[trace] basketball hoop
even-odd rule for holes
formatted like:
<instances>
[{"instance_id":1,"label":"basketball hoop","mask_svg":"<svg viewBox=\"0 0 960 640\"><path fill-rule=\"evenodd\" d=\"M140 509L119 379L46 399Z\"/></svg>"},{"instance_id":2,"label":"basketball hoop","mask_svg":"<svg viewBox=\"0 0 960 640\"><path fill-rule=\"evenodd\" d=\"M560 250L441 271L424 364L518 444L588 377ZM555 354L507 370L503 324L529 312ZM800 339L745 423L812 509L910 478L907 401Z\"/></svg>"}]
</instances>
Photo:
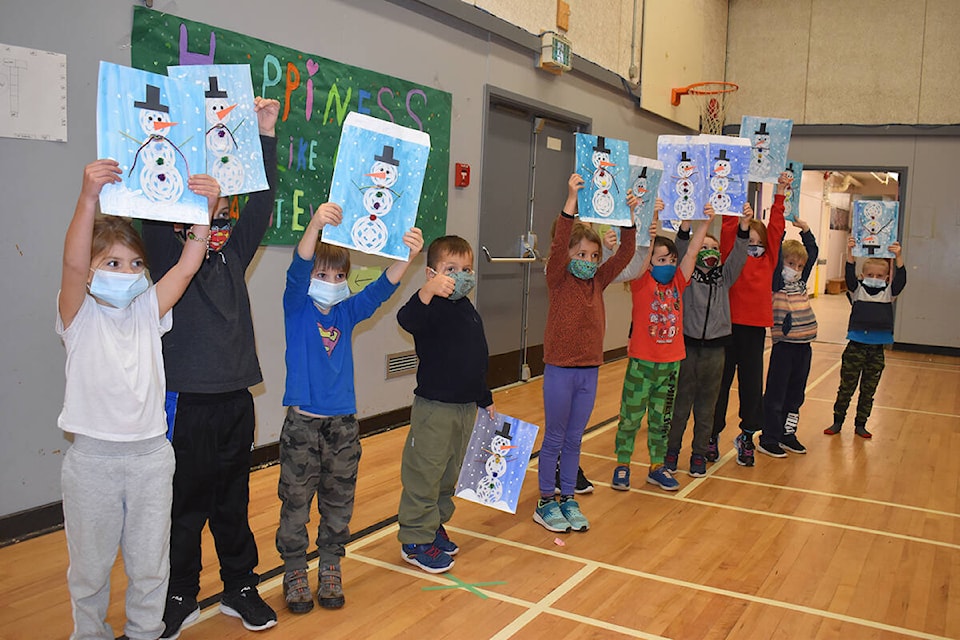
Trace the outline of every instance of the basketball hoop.
<instances>
[{"instance_id":1,"label":"basketball hoop","mask_svg":"<svg viewBox=\"0 0 960 640\"><path fill-rule=\"evenodd\" d=\"M671 89L671 104L678 107L682 96L688 94L695 97L700 111L700 132L718 135L722 133L727 100L739 89L738 85L730 82L714 81L693 83L687 87L675 88Z\"/></svg>"}]
</instances>

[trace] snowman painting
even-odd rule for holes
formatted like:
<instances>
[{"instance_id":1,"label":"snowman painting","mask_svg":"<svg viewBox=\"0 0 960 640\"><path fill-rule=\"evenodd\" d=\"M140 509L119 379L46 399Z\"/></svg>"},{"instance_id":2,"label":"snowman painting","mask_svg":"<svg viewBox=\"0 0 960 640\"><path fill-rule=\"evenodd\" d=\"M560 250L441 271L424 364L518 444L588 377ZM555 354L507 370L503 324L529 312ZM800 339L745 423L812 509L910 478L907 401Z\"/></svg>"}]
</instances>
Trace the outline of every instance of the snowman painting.
<instances>
[{"instance_id":1,"label":"snowman painting","mask_svg":"<svg viewBox=\"0 0 960 640\"><path fill-rule=\"evenodd\" d=\"M677 175L673 176L676 199L674 203L674 212L679 220L692 219L696 214L696 205L694 196L696 188L694 177L697 167L689 157L687 151L683 150L676 168Z\"/></svg>"},{"instance_id":2,"label":"snowman painting","mask_svg":"<svg viewBox=\"0 0 960 640\"><path fill-rule=\"evenodd\" d=\"M477 497L482 503L493 504L500 501L503 495L503 484L502 479L507 471L507 463L514 458L507 455L514 447L511 443L512 439L510 423L505 421L500 430L496 431L490 443L490 448L484 450L488 455L484 467L485 474L478 482L476 490Z\"/></svg>"},{"instance_id":3,"label":"snowman painting","mask_svg":"<svg viewBox=\"0 0 960 640\"><path fill-rule=\"evenodd\" d=\"M635 224L638 229L647 229L653 220L654 206L663 171L663 163L658 160L631 155L628 158L630 171L629 175L630 181L629 193L637 199L637 203L634 209L634 216ZM649 234L638 234L637 239L638 245L649 246Z\"/></svg>"},{"instance_id":4,"label":"snowman painting","mask_svg":"<svg viewBox=\"0 0 960 640\"><path fill-rule=\"evenodd\" d=\"M741 137L750 141L751 149L751 156L747 172L748 180L755 182L776 183L780 174L786 169L788 150L794 121L789 119L768 117L750 116L744 115L741 120Z\"/></svg>"},{"instance_id":5,"label":"snowman painting","mask_svg":"<svg viewBox=\"0 0 960 640\"><path fill-rule=\"evenodd\" d=\"M380 218L388 214L393 207L395 199L399 199L402 195L392 189L400 177L399 169L400 163L394 156L394 146L384 145L381 154L374 155L374 162L365 177L370 178L373 184L369 186L356 186L362 193L362 205L368 216L358 218L351 229L351 238L359 248L370 251L380 251L386 244L389 232L385 224Z\"/></svg>"},{"instance_id":6,"label":"snowman painting","mask_svg":"<svg viewBox=\"0 0 960 640\"><path fill-rule=\"evenodd\" d=\"M644 207L647 203L646 197L649 191L648 187L647 166L642 166L639 174L630 185L630 192L638 201L637 207Z\"/></svg>"},{"instance_id":7,"label":"snowman painting","mask_svg":"<svg viewBox=\"0 0 960 640\"><path fill-rule=\"evenodd\" d=\"M854 202L853 225L853 233L856 242L852 252L855 257L866 257L891 258L896 256L887 247L897 240L898 231L899 203L894 201L882 201L858 200Z\"/></svg>"},{"instance_id":8,"label":"snowman painting","mask_svg":"<svg viewBox=\"0 0 960 640\"><path fill-rule=\"evenodd\" d=\"M606 147L604 136L598 136L596 145L593 149L591 160L595 169L592 176L592 183L594 187L594 193L592 197L592 203L594 211L597 215L607 219L614 211L615 200L610 188L615 188L619 194L619 187L614 176L609 169L617 165L611 161L611 151Z\"/></svg>"},{"instance_id":9,"label":"snowman painting","mask_svg":"<svg viewBox=\"0 0 960 640\"><path fill-rule=\"evenodd\" d=\"M205 134L208 170L221 186L221 191L225 194L236 194L242 191L245 174L243 165L236 154L239 147L233 132L227 126L232 111L237 107L237 103L231 104L227 101L228 96L227 92L219 88L218 77L208 76L209 88L204 92L205 104L205 117L209 127Z\"/></svg>"},{"instance_id":10,"label":"snowman painting","mask_svg":"<svg viewBox=\"0 0 960 640\"><path fill-rule=\"evenodd\" d=\"M798 168L803 166L798 163L789 162L785 170L790 178L790 182L786 185L784 193L784 217L788 220L796 220L797 195L794 187L798 184Z\"/></svg>"},{"instance_id":11,"label":"snowman painting","mask_svg":"<svg viewBox=\"0 0 960 640\"><path fill-rule=\"evenodd\" d=\"M138 121L143 132L147 137L137 151L128 174L130 176L142 156L143 162L139 176L141 190L148 199L156 203L170 203L179 200L184 190L184 180L176 166L177 156L184 157L179 148L165 136L160 133L177 124L171 121L169 114L169 106L160 102L160 87L148 83L145 87L145 100L132 103L138 111Z\"/></svg>"},{"instance_id":12,"label":"snowman painting","mask_svg":"<svg viewBox=\"0 0 960 640\"><path fill-rule=\"evenodd\" d=\"M761 122L758 129L754 131L752 150L752 158L755 165L755 172L761 174L768 174L770 170L771 137L767 130L767 122Z\"/></svg>"},{"instance_id":13,"label":"snowman painting","mask_svg":"<svg viewBox=\"0 0 960 640\"><path fill-rule=\"evenodd\" d=\"M874 256L881 247L880 234L893 222L894 218L884 221L885 216L882 204L878 202L868 202L863 206L862 221L863 232L861 245L866 251L869 256Z\"/></svg>"},{"instance_id":14,"label":"snowman painting","mask_svg":"<svg viewBox=\"0 0 960 640\"><path fill-rule=\"evenodd\" d=\"M732 168L731 162L727 155L727 149L720 149L719 153L713 160L710 182L711 195L710 193L709 201L717 214L723 214L730 211L732 204L732 199L730 195L731 187L736 185L738 181L735 176L731 176Z\"/></svg>"}]
</instances>

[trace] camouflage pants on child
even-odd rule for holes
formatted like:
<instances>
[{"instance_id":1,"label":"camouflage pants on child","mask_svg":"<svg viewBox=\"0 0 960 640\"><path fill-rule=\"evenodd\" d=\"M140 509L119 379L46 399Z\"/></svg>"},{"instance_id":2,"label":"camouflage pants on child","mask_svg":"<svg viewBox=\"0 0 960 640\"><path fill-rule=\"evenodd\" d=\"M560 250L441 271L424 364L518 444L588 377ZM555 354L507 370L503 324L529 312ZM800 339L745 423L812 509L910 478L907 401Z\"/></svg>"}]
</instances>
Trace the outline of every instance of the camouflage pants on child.
<instances>
[{"instance_id":1,"label":"camouflage pants on child","mask_svg":"<svg viewBox=\"0 0 960 640\"><path fill-rule=\"evenodd\" d=\"M860 389L855 420L856 426L865 426L872 410L874 395L884 368L884 344L867 344L849 341L843 353L840 374L840 383L833 411L835 424L842 424L854 392L859 384Z\"/></svg>"},{"instance_id":2,"label":"camouflage pants on child","mask_svg":"<svg viewBox=\"0 0 960 640\"><path fill-rule=\"evenodd\" d=\"M310 519L311 504L316 494L320 519L316 541L321 566L338 565L345 552L344 546L349 538L349 523L352 516L358 467L361 454L358 423L355 416L309 417L289 407L280 438L280 474L278 494L282 502L279 527L276 536L276 546L284 562L285 570L307 569L307 551L309 540L306 526Z\"/></svg>"}]
</instances>

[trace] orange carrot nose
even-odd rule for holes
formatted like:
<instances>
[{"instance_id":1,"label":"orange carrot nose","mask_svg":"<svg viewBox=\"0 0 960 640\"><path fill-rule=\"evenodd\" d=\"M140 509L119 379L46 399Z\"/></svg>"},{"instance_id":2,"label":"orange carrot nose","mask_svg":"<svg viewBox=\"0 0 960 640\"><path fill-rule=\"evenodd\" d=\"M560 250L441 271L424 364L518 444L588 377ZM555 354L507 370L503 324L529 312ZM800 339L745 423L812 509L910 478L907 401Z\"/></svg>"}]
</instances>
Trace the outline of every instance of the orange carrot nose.
<instances>
[{"instance_id":1,"label":"orange carrot nose","mask_svg":"<svg viewBox=\"0 0 960 640\"><path fill-rule=\"evenodd\" d=\"M600 167L613 167L617 166L616 164L611 162L602 161L599 163Z\"/></svg>"},{"instance_id":2,"label":"orange carrot nose","mask_svg":"<svg viewBox=\"0 0 960 640\"><path fill-rule=\"evenodd\" d=\"M219 111L217 115L219 120L223 120L235 107L236 109L237 104L234 104Z\"/></svg>"},{"instance_id":3,"label":"orange carrot nose","mask_svg":"<svg viewBox=\"0 0 960 640\"><path fill-rule=\"evenodd\" d=\"M649 190L638 187L636 187L635 190L640 193L648 193L648 191Z\"/></svg>"},{"instance_id":4,"label":"orange carrot nose","mask_svg":"<svg viewBox=\"0 0 960 640\"><path fill-rule=\"evenodd\" d=\"M376 178L383 179L386 177L386 173L382 171L378 172L365 174L365 176L370 177Z\"/></svg>"},{"instance_id":5,"label":"orange carrot nose","mask_svg":"<svg viewBox=\"0 0 960 640\"><path fill-rule=\"evenodd\" d=\"M174 126L178 124L174 122L162 122L158 121L153 123L154 129L156 130L160 130Z\"/></svg>"}]
</instances>

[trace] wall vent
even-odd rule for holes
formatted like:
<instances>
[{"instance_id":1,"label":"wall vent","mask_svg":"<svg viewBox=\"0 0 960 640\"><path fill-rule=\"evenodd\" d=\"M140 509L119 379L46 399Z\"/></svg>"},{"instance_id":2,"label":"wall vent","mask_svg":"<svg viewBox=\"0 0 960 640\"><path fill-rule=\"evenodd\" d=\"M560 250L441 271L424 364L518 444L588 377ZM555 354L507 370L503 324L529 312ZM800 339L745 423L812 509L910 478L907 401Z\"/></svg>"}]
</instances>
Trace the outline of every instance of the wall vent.
<instances>
[{"instance_id":1,"label":"wall vent","mask_svg":"<svg viewBox=\"0 0 960 640\"><path fill-rule=\"evenodd\" d=\"M414 350L386 355L386 379L389 379L411 374L416 372L419 361Z\"/></svg>"}]
</instances>

